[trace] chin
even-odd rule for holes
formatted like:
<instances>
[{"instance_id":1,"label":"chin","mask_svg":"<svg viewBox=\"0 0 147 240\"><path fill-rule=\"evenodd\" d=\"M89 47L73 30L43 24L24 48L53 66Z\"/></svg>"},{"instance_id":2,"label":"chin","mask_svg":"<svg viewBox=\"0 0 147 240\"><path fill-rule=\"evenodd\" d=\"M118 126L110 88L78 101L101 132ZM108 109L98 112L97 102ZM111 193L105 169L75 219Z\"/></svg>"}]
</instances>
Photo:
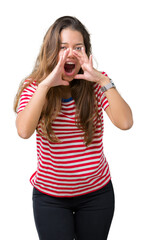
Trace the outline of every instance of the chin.
<instances>
[{"instance_id":1,"label":"chin","mask_svg":"<svg viewBox=\"0 0 147 240\"><path fill-rule=\"evenodd\" d=\"M75 78L73 77L64 77L63 79L66 81L70 82Z\"/></svg>"},{"instance_id":2,"label":"chin","mask_svg":"<svg viewBox=\"0 0 147 240\"><path fill-rule=\"evenodd\" d=\"M70 82L73 80L76 74L69 76L68 76L65 74L62 75L63 80Z\"/></svg>"}]
</instances>

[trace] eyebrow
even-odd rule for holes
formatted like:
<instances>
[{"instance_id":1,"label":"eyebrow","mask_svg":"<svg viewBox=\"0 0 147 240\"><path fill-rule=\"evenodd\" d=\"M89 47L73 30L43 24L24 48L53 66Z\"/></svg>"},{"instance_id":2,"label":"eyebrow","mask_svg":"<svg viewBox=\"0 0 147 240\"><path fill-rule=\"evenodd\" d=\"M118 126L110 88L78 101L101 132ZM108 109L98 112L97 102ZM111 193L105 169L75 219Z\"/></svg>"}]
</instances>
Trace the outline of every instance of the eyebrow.
<instances>
[{"instance_id":1,"label":"eyebrow","mask_svg":"<svg viewBox=\"0 0 147 240\"><path fill-rule=\"evenodd\" d=\"M79 43L75 44L75 46L80 45L85 45L82 43ZM64 43L60 43L63 44L69 44L65 42L62 42Z\"/></svg>"}]
</instances>

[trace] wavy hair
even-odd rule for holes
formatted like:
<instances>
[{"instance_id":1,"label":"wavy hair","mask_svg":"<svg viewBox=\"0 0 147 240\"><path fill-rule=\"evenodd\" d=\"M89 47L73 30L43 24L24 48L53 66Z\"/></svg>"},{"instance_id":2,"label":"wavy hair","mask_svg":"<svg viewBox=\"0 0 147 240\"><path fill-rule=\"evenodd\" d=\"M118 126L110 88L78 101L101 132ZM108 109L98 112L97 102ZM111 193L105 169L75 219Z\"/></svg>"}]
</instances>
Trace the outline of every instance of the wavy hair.
<instances>
[{"instance_id":1,"label":"wavy hair","mask_svg":"<svg viewBox=\"0 0 147 240\"><path fill-rule=\"evenodd\" d=\"M60 47L60 34L63 29L68 28L78 31L82 34L84 42L85 48L86 53L89 58L91 51L90 35L85 27L77 18L69 16L65 16L56 20L53 24L48 30L44 38L42 46L38 56L36 60L34 68L31 74L25 79L21 83L15 98L14 107L15 112L17 112L17 108L20 96L23 90L30 84L35 80L37 85L41 82L50 74L57 64ZM87 147L92 141L93 137L96 127L96 122L101 120L98 113L98 106L94 92L94 83L82 79L78 80L75 79L70 82L71 94L75 101L76 107L76 124L79 129L83 130L84 134L84 142ZM52 129L52 123L58 114L61 108L62 90L61 86L57 86L49 89L49 90L46 96L46 103L42 111L37 128L39 134L47 137L50 141L55 142L60 142L60 141L55 134ZM30 80L25 84L24 83L26 79ZM79 74L83 72L80 68ZM102 123L101 125L101 133L102 131ZM95 123L95 118L97 120ZM41 125L41 131L40 128Z\"/></svg>"}]
</instances>

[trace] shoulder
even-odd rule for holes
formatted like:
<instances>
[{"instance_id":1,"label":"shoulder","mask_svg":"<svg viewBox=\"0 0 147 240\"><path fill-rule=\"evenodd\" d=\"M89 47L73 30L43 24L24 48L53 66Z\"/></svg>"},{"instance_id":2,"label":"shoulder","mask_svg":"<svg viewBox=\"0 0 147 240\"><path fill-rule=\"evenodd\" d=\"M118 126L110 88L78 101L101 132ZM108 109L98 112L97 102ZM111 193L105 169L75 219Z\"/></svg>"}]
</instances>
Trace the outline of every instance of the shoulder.
<instances>
[{"instance_id":1,"label":"shoulder","mask_svg":"<svg viewBox=\"0 0 147 240\"><path fill-rule=\"evenodd\" d=\"M25 80L23 86L24 87L24 91L29 91L33 93L35 92L38 86L35 80L33 80L30 78L29 78Z\"/></svg>"}]
</instances>

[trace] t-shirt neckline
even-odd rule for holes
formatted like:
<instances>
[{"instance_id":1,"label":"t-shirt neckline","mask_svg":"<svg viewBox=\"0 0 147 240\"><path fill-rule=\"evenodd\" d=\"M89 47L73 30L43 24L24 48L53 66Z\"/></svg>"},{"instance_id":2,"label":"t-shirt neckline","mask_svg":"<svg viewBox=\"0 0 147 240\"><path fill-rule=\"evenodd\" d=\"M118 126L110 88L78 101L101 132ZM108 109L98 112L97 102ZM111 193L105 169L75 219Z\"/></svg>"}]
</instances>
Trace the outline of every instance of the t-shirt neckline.
<instances>
[{"instance_id":1,"label":"t-shirt neckline","mask_svg":"<svg viewBox=\"0 0 147 240\"><path fill-rule=\"evenodd\" d=\"M73 97L71 97L67 99L62 98L62 102L68 102L73 100Z\"/></svg>"}]
</instances>

